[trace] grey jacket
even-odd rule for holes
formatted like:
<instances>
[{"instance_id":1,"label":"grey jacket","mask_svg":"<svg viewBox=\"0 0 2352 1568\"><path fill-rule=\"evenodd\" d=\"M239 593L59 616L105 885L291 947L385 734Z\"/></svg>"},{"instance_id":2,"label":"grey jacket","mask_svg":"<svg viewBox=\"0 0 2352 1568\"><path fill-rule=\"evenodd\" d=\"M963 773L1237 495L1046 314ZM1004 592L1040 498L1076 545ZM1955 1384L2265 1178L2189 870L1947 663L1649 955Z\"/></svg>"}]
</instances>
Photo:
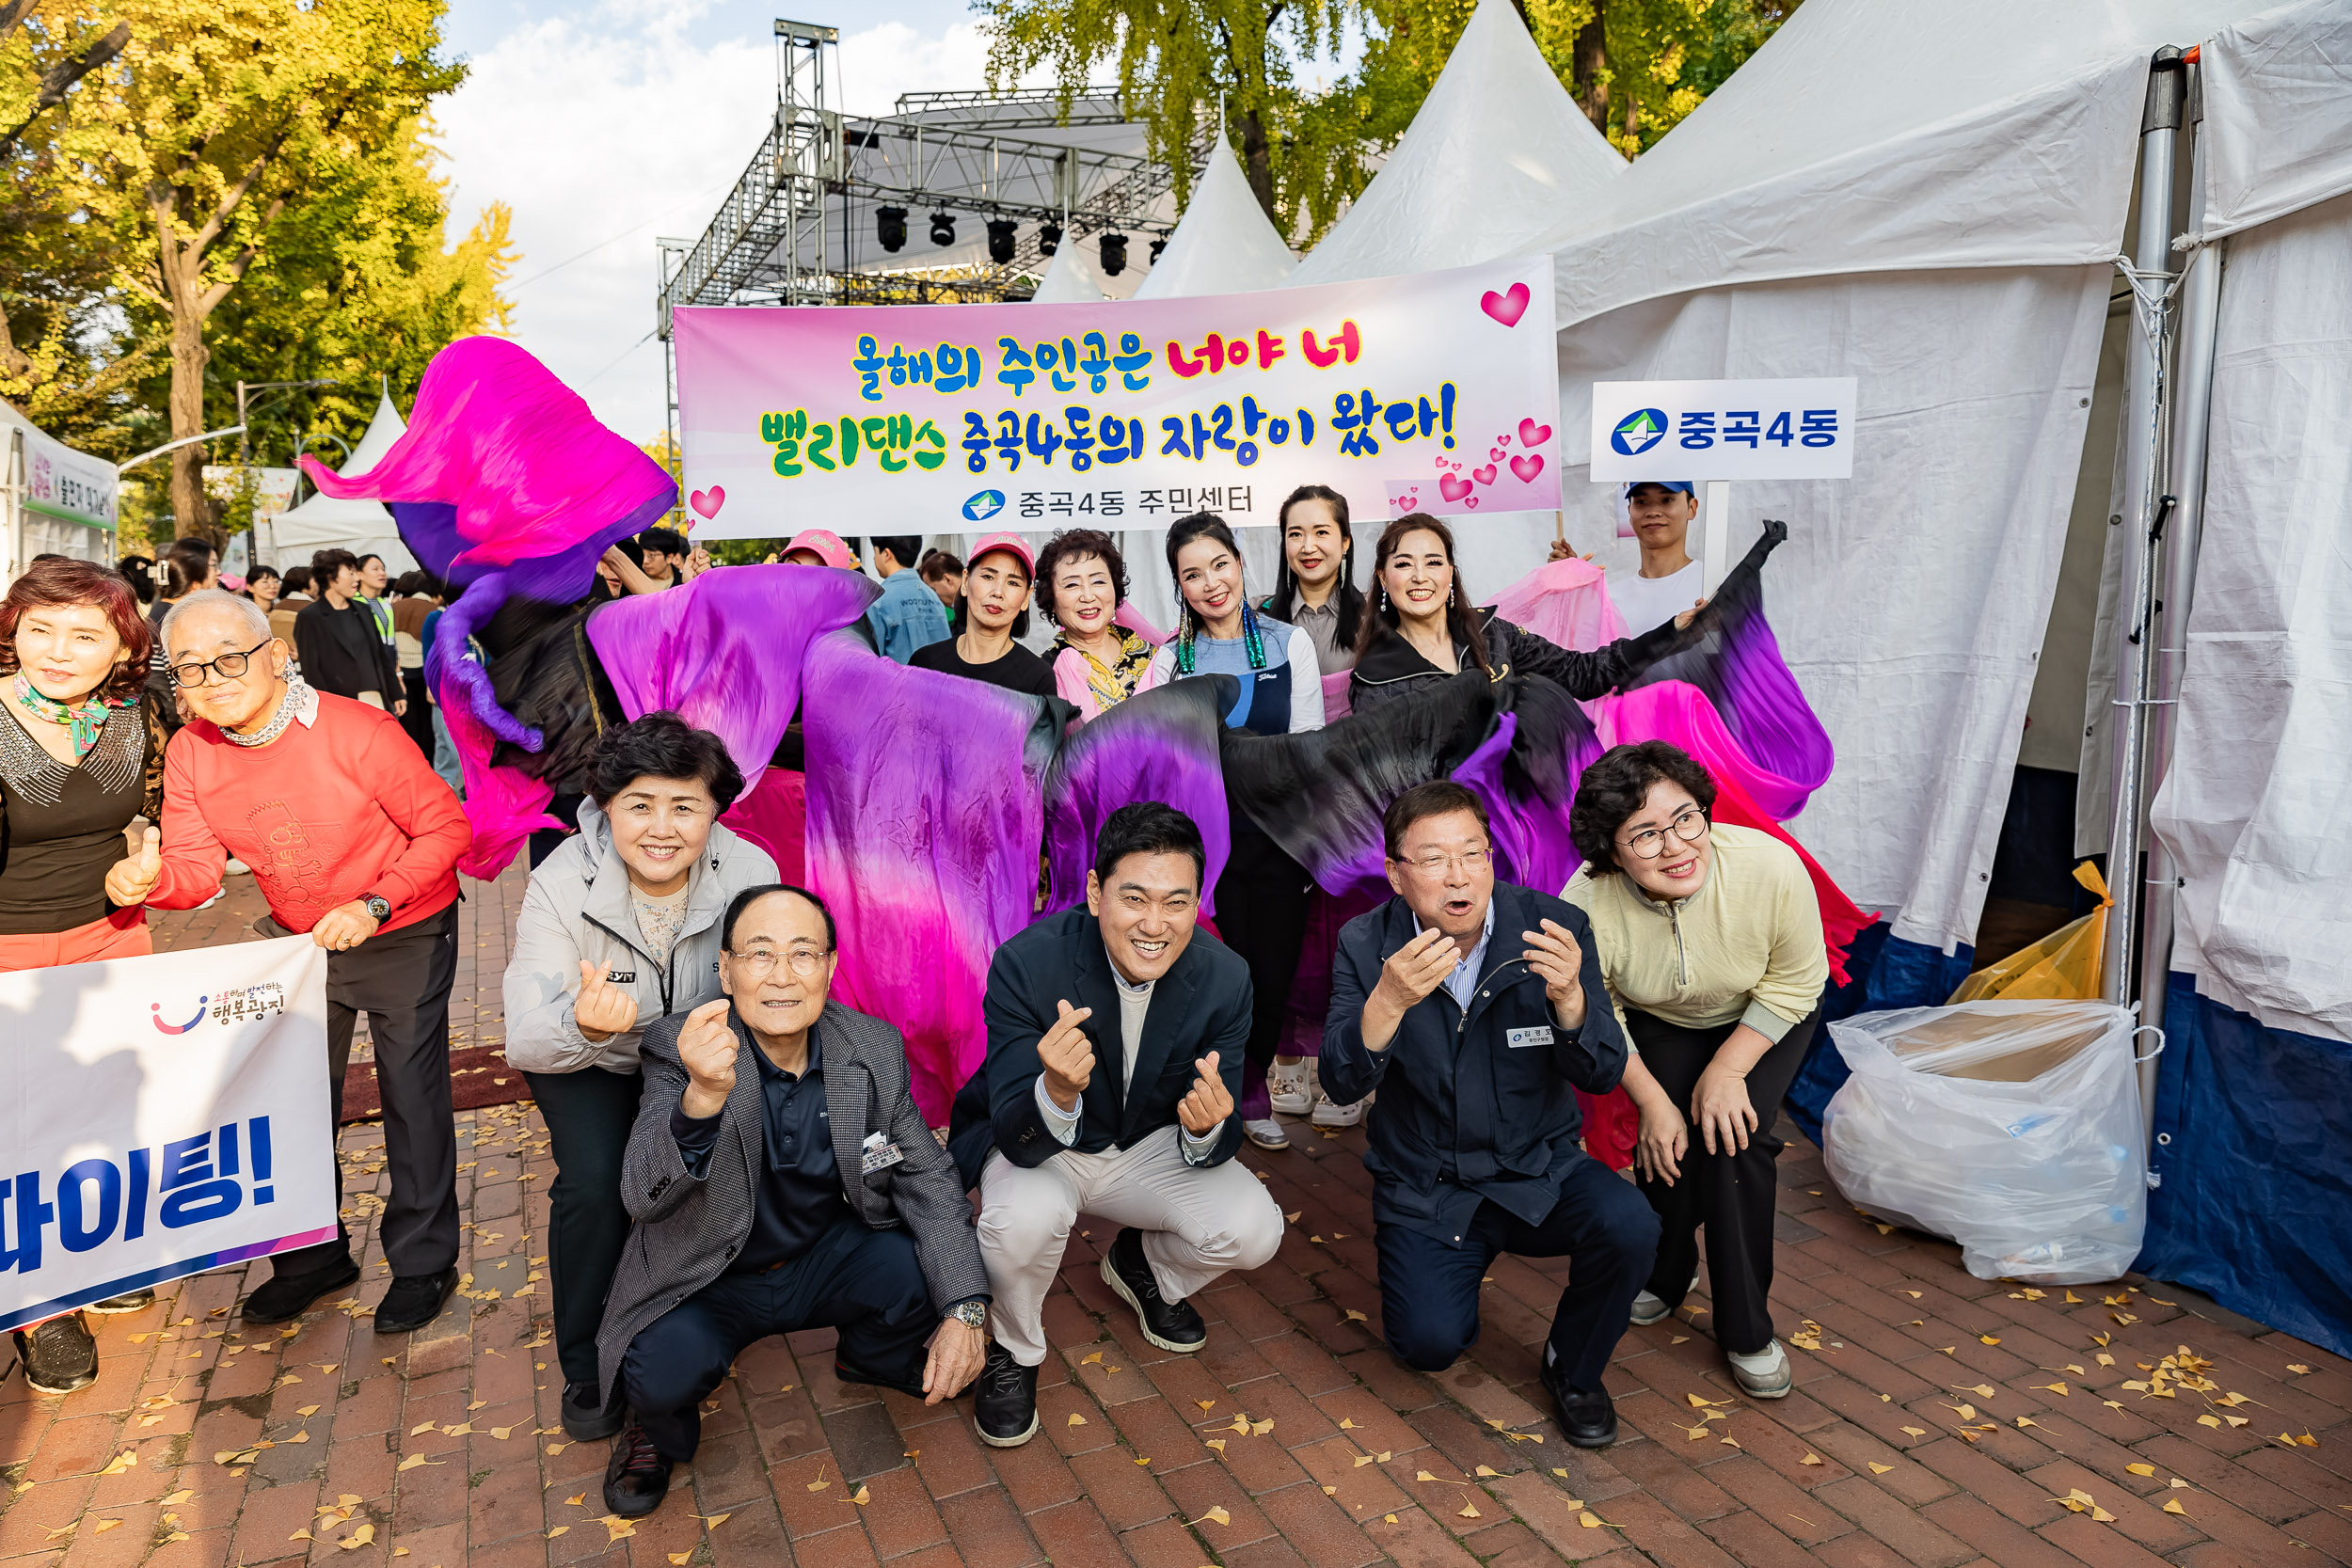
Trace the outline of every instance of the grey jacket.
<instances>
[{"instance_id":1,"label":"grey jacket","mask_svg":"<svg viewBox=\"0 0 2352 1568\"><path fill-rule=\"evenodd\" d=\"M737 892L778 880L777 867L766 851L718 824L690 875L686 920L665 967L645 953L632 906L630 884L604 814L591 800L580 807L578 832L532 873L503 983L506 1059L515 1067L534 1072L562 1073L595 1067L624 1073L637 1071L642 1031L666 1013L683 1014L720 994L717 969L723 914ZM582 959L598 963L608 978L631 990L641 1026L595 1043L582 1037L574 1015Z\"/></svg>"},{"instance_id":2,"label":"grey jacket","mask_svg":"<svg viewBox=\"0 0 2352 1568\"><path fill-rule=\"evenodd\" d=\"M635 1222L610 1286L597 1341L601 1386L608 1396L635 1335L722 1275L750 1236L764 1150L765 1123L761 1082L752 1041L739 1020L732 1021L739 1042L735 1085L722 1109L718 1139L701 1179L689 1173L671 1128L671 1117L690 1084L675 1045L686 1019L675 1013L647 1027L641 1046L644 1088L620 1174L621 1199ZM886 1022L829 1001L818 1019L827 1109L845 1193L852 1212L871 1228L908 1227L933 1303L941 1307L989 1292L971 1205L951 1161L912 1102L903 1037ZM905 1159L869 1176L861 1174L861 1150L874 1132L895 1144Z\"/></svg>"}]
</instances>

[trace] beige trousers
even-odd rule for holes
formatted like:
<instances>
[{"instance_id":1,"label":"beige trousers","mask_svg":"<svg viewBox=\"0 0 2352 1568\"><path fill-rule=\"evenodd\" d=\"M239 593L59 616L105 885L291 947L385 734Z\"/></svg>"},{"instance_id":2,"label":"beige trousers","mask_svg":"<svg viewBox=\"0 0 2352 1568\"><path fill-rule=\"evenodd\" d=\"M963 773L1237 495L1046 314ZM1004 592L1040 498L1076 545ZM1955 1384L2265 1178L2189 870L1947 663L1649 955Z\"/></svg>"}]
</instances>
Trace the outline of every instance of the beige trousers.
<instances>
[{"instance_id":1,"label":"beige trousers","mask_svg":"<svg viewBox=\"0 0 2352 1568\"><path fill-rule=\"evenodd\" d=\"M1080 1212L1143 1231L1142 1247L1165 1299L1187 1299L1229 1271L1253 1269L1273 1258L1282 1237L1283 1216L1264 1187L1238 1159L1204 1168L1184 1161L1175 1126L1152 1132L1133 1148L1091 1153L1064 1149L1036 1167L1023 1168L993 1151L981 1173L978 1239L993 1299L991 1315L994 1337L1024 1367L1041 1364L1047 1349L1042 1327L1042 1305L1059 1269L1072 1227Z\"/></svg>"}]
</instances>

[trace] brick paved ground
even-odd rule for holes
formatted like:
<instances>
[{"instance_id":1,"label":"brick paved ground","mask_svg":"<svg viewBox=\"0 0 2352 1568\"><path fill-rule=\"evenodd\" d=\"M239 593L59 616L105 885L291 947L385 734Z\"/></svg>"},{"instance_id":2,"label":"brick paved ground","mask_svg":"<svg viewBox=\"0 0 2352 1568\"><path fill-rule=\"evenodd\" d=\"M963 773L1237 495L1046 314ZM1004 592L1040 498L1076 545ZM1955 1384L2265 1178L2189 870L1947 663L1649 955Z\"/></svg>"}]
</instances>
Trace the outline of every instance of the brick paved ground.
<instances>
[{"instance_id":1,"label":"brick paved ground","mask_svg":"<svg viewBox=\"0 0 2352 1568\"><path fill-rule=\"evenodd\" d=\"M357 1304L280 1332L238 1325L242 1270L183 1281L143 1315L100 1319L101 1382L60 1401L0 1386L0 1558L17 1563L524 1565L549 1563L1019 1565L1502 1565L1877 1564L2224 1568L2352 1560L2352 1365L2285 1336L2194 1314L2166 1288L2029 1291L1970 1278L1947 1243L1868 1224L1839 1198L1809 1148L1784 1156L1776 1296L1785 1332L1818 1323L1820 1348L1797 1351L1799 1391L1774 1405L1737 1398L1698 1312L1626 1337L1611 1373L1626 1436L1598 1456L1565 1449L1532 1380L1560 1269L1501 1259L1486 1290L1486 1334L1461 1366L1434 1378L1405 1371L1381 1349L1368 1199L1358 1134L1247 1158L1295 1220L1276 1263L1205 1293L1210 1345L1190 1358L1152 1351L1093 1272L1110 1228L1094 1223L1049 1305L1042 1434L1025 1449L994 1453L976 1442L965 1403L942 1410L835 1384L824 1333L754 1345L712 1404L703 1451L659 1514L631 1530L601 1518L602 1445L570 1445L555 1428L560 1380L547 1358L544 1130L527 1105L460 1113L469 1293L425 1333L380 1341L362 1314L385 1274L371 1240ZM469 904L460 1007L480 1039L495 1035L504 927L477 934L472 915L511 904L512 888ZM342 1142L355 1194L380 1182L380 1130L355 1125ZM217 909L171 920L172 941L225 940L236 922Z\"/></svg>"}]
</instances>

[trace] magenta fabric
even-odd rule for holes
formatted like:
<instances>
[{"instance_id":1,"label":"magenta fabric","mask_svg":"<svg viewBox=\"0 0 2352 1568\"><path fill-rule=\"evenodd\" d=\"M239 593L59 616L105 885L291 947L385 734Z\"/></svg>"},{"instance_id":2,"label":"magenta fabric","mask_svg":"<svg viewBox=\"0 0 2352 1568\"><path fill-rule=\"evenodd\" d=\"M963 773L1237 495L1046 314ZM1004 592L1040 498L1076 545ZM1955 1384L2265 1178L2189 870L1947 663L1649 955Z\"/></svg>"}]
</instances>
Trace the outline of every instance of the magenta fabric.
<instances>
[{"instance_id":1,"label":"magenta fabric","mask_svg":"<svg viewBox=\"0 0 2352 1568\"><path fill-rule=\"evenodd\" d=\"M1667 739L1702 763L1718 781L1731 779L1776 823L1798 816L1827 775L1797 780L1773 771L1733 736L1716 708L1697 688L1682 681L1671 681L1608 695L1587 705L1605 748L1652 738Z\"/></svg>"},{"instance_id":2,"label":"magenta fabric","mask_svg":"<svg viewBox=\"0 0 2352 1568\"><path fill-rule=\"evenodd\" d=\"M441 709L459 759L465 792L464 805L473 836L455 868L467 877L487 881L501 874L532 831L564 826L546 811L554 794L552 786L512 768L492 765L495 741L485 723L462 703L445 702Z\"/></svg>"},{"instance_id":3,"label":"magenta fabric","mask_svg":"<svg viewBox=\"0 0 2352 1568\"><path fill-rule=\"evenodd\" d=\"M914 1099L930 1125L946 1125L953 1096L986 1055L983 999L987 968L997 948L1034 917L1046 768L1056 735L1041 699L878 657L851 633L840 630L818 639L807 649L804 703L807 863L810 885L832 908L840 929L840 962L834 992L845 1005L890 1022L905 1034Z\"/></svg>"},{"instance_id":4,"label":"magenta fabric","mask_svg":"<svg viewBox=\"0 0 2352 1568\"><path fill-rule=\"evenodd\" d=\"M1489 601L1502 619L1541 636L1562 647L1587 652L1626 636L1628 629L1606 592L1602 569L1584 560L1573 558L1549 562L1518 580Z\"/></svg>"},{"instance_id":5,"label":"magenta fabric","mask_svg":"<svg viewBox=\"0 0 2352 1568\"><path fill-rule=\"evenodd\" d=\"M599 610L589 621L590 640L628 718L667 709L722 737L748 781L767 767L803 699L803 658L815 639L854 622L880 594L879 585L857 572L780 563L709 570L680 587L618 600Z\"/></svg>"},{"instance_id":6,"label":"magenta fabric","mask_svg":"<svg viewBox=\"0 0 2352 1568\"><path fill-rule=\"evenodd\" d=\"M1311 895L1308 924L1299 961L1286 1004L1282 1032L1277 1046L1278 1054L1319 1058L1331 995L1334 958L1340 932L1347 922L1384 904L1391 892L1385 885L1376 891L1360 887L1336 895L1317 888Z\"/></svg>"},{"instance_id":7,"label":"magenta fabric","mask_svg":"<svg viewBox=\"0 0 2352 1568\"><path fill-rule=\"evenodd\" d=\"M789 885L808 886L805 837L805 774L787 768L772 767L760 770L744 795L720 818L727 827L766 850L776 863L780 880Z\"/></svg>"},{"instance_id":8,"label":"magenta fabric","mask_svg":"<svg viewBox=\"0 0 2352 1568\"><path fill-rule=\"evenodd\" d=\"M1200 676L1144 690L1075 729L1067 738L1046 781L1044 818L1049 890L1044 913L1082 904L1096 839L1110 812L1135 800L1161 800L1186 814L1200 829L1208 860L1201 911L1214 918L1213 891L1231 850L1230 820L1220 754L1223 713L1237 700L1238 685L1231 676Z\"/></svg>"}]
</instances>

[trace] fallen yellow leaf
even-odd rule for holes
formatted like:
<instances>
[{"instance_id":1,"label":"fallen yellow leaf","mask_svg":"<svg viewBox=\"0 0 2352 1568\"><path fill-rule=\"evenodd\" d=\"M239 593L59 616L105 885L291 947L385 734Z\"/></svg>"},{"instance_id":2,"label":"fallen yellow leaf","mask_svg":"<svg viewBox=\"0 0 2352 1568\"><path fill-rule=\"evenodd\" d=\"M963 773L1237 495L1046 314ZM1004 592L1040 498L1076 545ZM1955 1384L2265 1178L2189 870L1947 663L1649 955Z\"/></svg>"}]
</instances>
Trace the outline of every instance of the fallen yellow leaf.
<instances>
[{"instance_id":1,"label":"fallen yellow leaf","mask_svg":"<svg viewBox=\"0 0 2352 1568\"><path fill-rule=\"evenodd\" d=\"M122 1474L134 1468L136 1463L135 1450L126 1449L119 1453L104 1467L98 1473L103 1476L111 1476Z\"/></svg>"},{"instance_id":2,"label":"fallen yellow leaf","mask_svg":"<svg viewBox=\"0 0 2352 1568\"><path fill-rule=\"evenodd\" d=\"M870 1492L867 1486L861 1483L856 1492L850 1495L850 1500L856 1505L863 1506L870 1502Z\"/></svg>"},{"instance_id":3,"label":"fallen yellow leaf","mask_svg":"<svg viewBox=\"0 0 2352 1568\"><path fill-rule=\"evenodd\" d=\"M1194 1402L1204 1414L1214 1408L1217 1402L1214 1400L1200 1400Z\"/></svg>"},{"instance_id":4,"label":"fallen yellow leaf","mask_svg":"<svg viewBox=\"0 0 2352 1568\"><path fill-rule=\"evenodd\" d=\"M1821 1466L1826 1463L1817 1455L1808 1451L1800 1462L1803 1465L1813 1466Z\"/></svg>"},{"instance_id":5,"label":"fallen yellow leaf","mask_svg":"<svg viewBox=\"0 0 2352 1568\"><path fill-rule=\"evenodd\" d=\"M1356 1425L1351 1418L1343 1418L1339 1426L1341 1430L1353 1430Z\"/></svg>"},{"instance_id":6,"label":"fallen yellow leaf","mask_svg":"<svg viewBox=\"0 0 2352 1568\"><path fill-rule=\"evenodd\" d=\"M1586 1511L1580 1513L1579 1523L1584 1528L1616 1528L1591 1512Z\"/></svg>"},{"instance_id":7,"label":"fallen yellow leaf","mask_svg":"<svg viewBox=\"0 0 2352 1568\"><path fill-rule=\"evenodd\" d=\"M1481 1477L1498 1477L1501 1473L1483 1464L1478 1465L1475 1473Z\"/></svg>"},{"instance_id":8,"label":"fallen yellow leaf","mask_svg":"<svg viewBox=\"0 0 2352 1568\"><path fill-rule=\"evenodd\" d=\"M1205 1440L1205 1446L1223 1455L1226 1448L1226 1440L1222 1438Z\"/></svg>"},{"instance_id":9,"label":"fallen yellow leaf","mask_svg":"<svg viewBox=\"0 0 2352 1568\"><path fill-rule=\"evenodd\" d=\"M2143 1463L2132 1463L2125 1466L2127 1472L2145 1477L2153 1477L2155 1472L2153 1465Z\"/></svg>"},{"instance_id":10,"label":"fallen yellow leaf","mask_svg":"<svg viewBox=\"0 0 2352 1568\"><path fill-rule=\"evenodd\" d=\"M417 1467L427 1465L438 1465L445 1462L433 1461L421 1454L412 1454L402 1460L396 1467L396 1471L405 1472Z\"/></svg>"},{"instance_id":11,"label":"fallen yellow leaf","mask_svg":"<svg viewBox=\"0 0 2352 1568\"><path fill-rule=\"evenodd\" d=\"M602 1524L608 1528L608 1544L635 1535L635 1527L632 1522L612 1514L598 1517L597 1522Z\"/></svg>"},{"instance_id":12,"label":"fallen yellow leaf","mask_svg":"<svg viewBox=\"0 0 2352 1568\"><path fill-rule=\"evenodd\" d=\"M1248 1428L1249 1433L1253 1435L1263 1435L1271 1432L1275 1423L1271 1418L1251 1422Z\"/></svg>"},{"instance_id":13,"label":"fallen yellow leaf","mask_svg":"<svg viewBox=\"0 0 2352 1568\"><path fill-rule=\"evenodd\" d=\"M2177 1498L2168 1498L2161 1506L2161 1512L2169 1513L2185 1516L2185 1510Z\"/></svg>"},{"instance_id":14,"label":"fallen yellow leaf","mask_svg":"<svg viewBox=\"0 0 2352 1568\"><path fill-rule=\"evenodd\" d=\"M1465 1518L1478 1518L1483 1516L1471 1502L1465 1501L1463 1508L1459 1512L1457 1516Z\"/></svg>"},{"instance_id":15,"label":"fallen yellow leaf","mask_svg":"<svg viewBox=\"0 0 2352 1568\"><path fill-rule=\"evenodd\" d=\"M1078 1427L1088 1424L1085 1418L1080 1414L1073 1411L1067 1417L1066 1427Z\"/></svg>"},{"instance_id":16,"label":"fallen yellow leaf","mask_svg":"<svg viewBox=\"0 0 2352 1568\"><path fill-rule=\"evenodd\" d=\"M1882 1474L1888 1473L1895 1467L1876 1462L1867 1462L1868 1469L1875 1474Z\"/></svg>"},{"instance_id":17,"label":"fallen yellow leaf","mask_svg":"<svg viewBox=\"0 0 2352 1568\"><path fill-rule=\"evenodd\" d=\"M1228 1511L1221 1506L1212 1506L1198 1519L1187 1521L1187 1524L1199 1524L1204 1522L1213 1522L1221 1526L1231 1525L1231 1516Z\"/></svg>"},{"instance_id":18,"label":"fallen yellow leaf","mask_svg":"<svg viewBox=\"0 0 2352 1568\"><path fill-rule=\"evenodd\" d=\"M1419 1481L1436 1481L1440 1479L1425 1469L1421 1469L1416 1472L1415 1480Z\"/></svg>"}]
</instances>

